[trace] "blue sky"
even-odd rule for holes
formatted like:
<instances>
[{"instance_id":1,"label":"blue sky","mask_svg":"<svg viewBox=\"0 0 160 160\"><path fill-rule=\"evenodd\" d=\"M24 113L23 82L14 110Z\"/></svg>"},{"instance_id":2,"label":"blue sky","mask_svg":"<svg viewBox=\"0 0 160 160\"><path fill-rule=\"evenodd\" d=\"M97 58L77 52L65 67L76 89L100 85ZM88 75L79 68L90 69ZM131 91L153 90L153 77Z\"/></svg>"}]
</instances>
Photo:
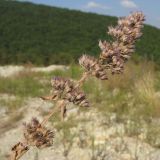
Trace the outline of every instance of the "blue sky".
<instances>
[{"instance_id":1,"label":"blue sky","mask_svg":"<svg viewBox=\"0 0 160 160\"><path fill-rule=\"evenodd\" d=\"M146 23L150 24L159 28L160 28L160 0L18 0L21 1L28 1L39 4L43 4L53 6L61 7L66 8L79 10L87 12L93 12L106 15L120 16L124 16L129 14L130 12L135 11L143 11L146 17Z\"/></svg>"}]
</instances>

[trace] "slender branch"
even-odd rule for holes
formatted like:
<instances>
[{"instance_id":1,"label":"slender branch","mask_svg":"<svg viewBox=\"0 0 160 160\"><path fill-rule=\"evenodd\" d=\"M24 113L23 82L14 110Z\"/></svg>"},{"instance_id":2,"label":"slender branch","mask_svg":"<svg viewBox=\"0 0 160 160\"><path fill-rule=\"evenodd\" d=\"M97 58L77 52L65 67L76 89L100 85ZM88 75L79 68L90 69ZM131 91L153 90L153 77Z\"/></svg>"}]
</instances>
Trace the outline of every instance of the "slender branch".
<instances>
[{"instance_id":1,"label":"slender branch","mask_svg":"<svg viewBox=\"0 0 160 160\"><path fill-rule=\"evenodd\" d=\"M52 96L42 96L38 98L41 98L43 100L56 100L56 96L54 95L50 95Z\"/></svg>"},{"instance_id":2,"label":"slender branch","mask_svg":"<svg viewBox=\"0 0 160 160\"><path fill-rule=\"evenodd\" d=\"M80 87L85 81L89 76L89 72L83 72L82 76L78 82L77 80L76 88Z\"/></svg>"},{"instance_id":3,"label":"slender branch","mask_svg":"<svg viewBox=\"0 0 160 160\"><path fill-rule=\"evenodd\" d=\"M21 142L17 143L14 147L18 147L20 146L18 145L23 144L24 147L20 148L17 149L16 151L12 152L9 158L9 160L17 160L21 158L28 150L29 152L29 147L26 141Z\"/></svg>"},{"instance_id":4,"label":"slender branch","mask_svg":"<svg viewBox=\"0 0 160 160\"><path fill-rule=\"evenodd\" d=\"M56 102L60 104L57 104L55 108L45 117L41 124L41 125L45 125L54 114L60 109L66 105L65 100L61 100L61 101Z\"/></svg>"},{"instance_id":5,"label":"slender branch","mask_svg":"<svg viewBox=\"0 0 160 160\"><path fill-rule=\"evenodd\" d=\"M17 156L12 157L11 155L11 160L18 160L28 151L29 151L29 147L28 150L22 151L24 152L20 152L22 153L20 154L16 157Z\"/></svg>"}]
</instances>

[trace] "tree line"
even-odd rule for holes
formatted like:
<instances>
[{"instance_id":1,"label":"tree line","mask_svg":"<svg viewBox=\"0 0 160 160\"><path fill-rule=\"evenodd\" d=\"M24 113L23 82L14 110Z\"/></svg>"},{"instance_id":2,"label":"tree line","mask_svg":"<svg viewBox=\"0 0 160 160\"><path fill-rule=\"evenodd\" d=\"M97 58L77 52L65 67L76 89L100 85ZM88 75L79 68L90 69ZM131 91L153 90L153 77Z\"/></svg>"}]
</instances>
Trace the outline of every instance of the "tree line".
<instances>
[{"instance_id":1,"label":"tree line","mask_svg":"<svg viewBox=\"0 0 160 160\"><path fill-rule=\"evenodd\" d=\"M100 15L91 13L85 13L80 11L76 11L72 10L33 4L32 3L12 1L1 0L0 3L0 65L9 64L22 64L30 62L34 64L40 65L59 64L68 64L75 61L79 56L85 53L93 55L98 55L100 51L97 44L99 39L111 40L111 38L106 34L107 26L116 24L117 17ZM143 32L143 36L140 41L137 42L136 54L139 56L144 56L149 59L160 63L160 29L153 27L154 26L145 25Z\"/></svg>"}]
</instances>

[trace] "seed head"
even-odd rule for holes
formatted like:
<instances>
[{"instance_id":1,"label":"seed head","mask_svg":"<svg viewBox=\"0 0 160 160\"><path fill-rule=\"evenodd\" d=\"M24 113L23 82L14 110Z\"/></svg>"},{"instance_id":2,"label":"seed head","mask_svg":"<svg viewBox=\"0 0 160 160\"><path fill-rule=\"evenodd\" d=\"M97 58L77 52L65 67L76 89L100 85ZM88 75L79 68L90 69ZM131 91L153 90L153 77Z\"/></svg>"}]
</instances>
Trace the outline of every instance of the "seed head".
<instances>
[{"instance_id":1,"label":"seed head","mask_svg":"<svg viewBox=\"0 0 160 160\"><path fill-rule=\"evenodd\" d=\"M82 92L76 91L78 90L74 90L72 91L67 93L65 98L70 102L72 102L77 105L85 107L88 107L89 105L89 103L86 99L86 97L84 93Z\"/></svg>"},{"instance_id":2,"label":"seed head","mask_svg":"<svg viewBox=\"0 0 160 160\"><path fill-rule=\"evenodd\" d=\"M107 78L107 74L105 70L101 64L100 64L98 60L91 56L87 55L82 55L84 56L80 57L79 62L80 65L88 72L92 75L102 80L106 80Z\"/></svg>"},{"instance_id":3,"label":"seed head","mask_svg":"<svg viewBox=\"0 0 160 160\"><path fill-rule=\"evenodd\" d=\"M135 48L135 44L136 40L140 38L142 34L141 31L142 27L143 29L144 16L141 12L138 12L134 13L125 18L119 19L118 21L118 25L115 27L109 27L109 29L108 34L114 37L115 38L115 42L109 42L111 43L104 41L105 42L99 41L99 46L101 50L100 59L101 63L111 70L112 73L120 73L122 72L124 67L124 63L129 59Z\"/></svg>"},{"instance_id":4,"label":"seed head","mask_svg":"<svg viewBox=\"0 0 160 160\"><path fill-rule=\"evenodd\" d=\"M51 84L53 88L53 93L57 95L56 96L60 98L60 99L64 99L77 105L86 107L90 105L89 104L84 93L81 91L79 87L76 87L76 85L74 81L67 79L66 79L59 77L55 77L51 80Z\"/></svg>"},{"instance_id":5,"label":"seed head","mask_svg":"<svg viewBox=\"0 0 160 160\"><path fill-rule=\"evenodd\" d=\"M32 146L36 146L38 148L48 147L52 145L54 136L54 133L43 126L42 126L36 118L33 118L31 122L27 124L24 124L25 128L24 126L24 136L28 144Z\"/></svg>"}]
</instances>

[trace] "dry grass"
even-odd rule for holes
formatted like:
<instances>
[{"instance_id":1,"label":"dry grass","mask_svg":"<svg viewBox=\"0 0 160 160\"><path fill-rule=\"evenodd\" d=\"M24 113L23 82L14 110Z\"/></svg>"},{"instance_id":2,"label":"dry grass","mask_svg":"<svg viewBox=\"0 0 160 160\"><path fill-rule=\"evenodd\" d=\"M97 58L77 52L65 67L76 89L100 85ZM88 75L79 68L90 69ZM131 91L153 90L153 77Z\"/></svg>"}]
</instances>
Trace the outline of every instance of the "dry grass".
<instances>
[{"instance_id":1,"label":"dry grass","mask_svg":"<svg viewBox=\"0 0 160 160\"><path fill-rule=\"evenodd\" d=\"M18 127L17 126L17 122L19 122L23 117L23 112L22 111L20 112L16 112L9 114L9 119L3 120L3 122L1 122L0 127L0 134L5 132L11 129L12 128Z\"/></svg>"}]
</instances>

